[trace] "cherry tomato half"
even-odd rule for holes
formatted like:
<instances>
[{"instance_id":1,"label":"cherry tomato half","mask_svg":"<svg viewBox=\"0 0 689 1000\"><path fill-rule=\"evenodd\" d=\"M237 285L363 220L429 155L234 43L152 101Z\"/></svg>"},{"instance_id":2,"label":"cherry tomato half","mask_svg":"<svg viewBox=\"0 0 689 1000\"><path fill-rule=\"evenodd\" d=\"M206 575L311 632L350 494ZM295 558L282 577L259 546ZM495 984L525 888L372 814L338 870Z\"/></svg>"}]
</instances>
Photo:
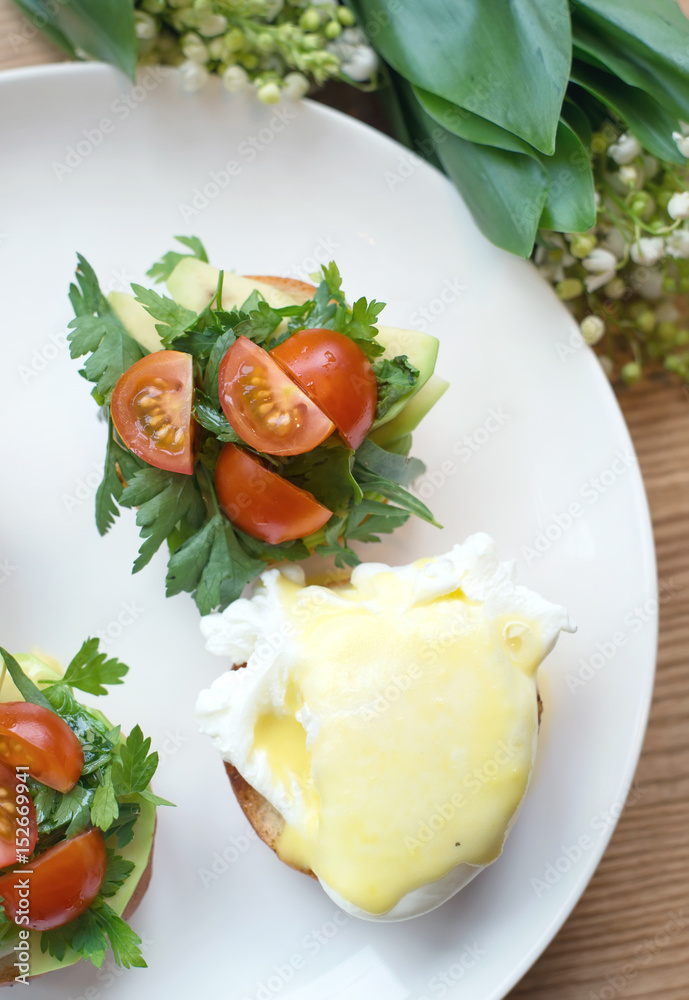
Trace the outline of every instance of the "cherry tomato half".
<instances>
[{"instance_id":1,"label":"cherry tomato half","mask_svg":"<svg viewBox=\"0 0 689 1000\"><path fill-rule=\"evenodd\" d=\"M192 417L193 375L191 355L173 350L162 350L145 356L129 368L116 383L111 400L111 413L116 430L124 443L132 452L154 467L168 471L192 474L194 467Z\"/></svg>"},{"instance_id":2,"label":"cherry tomato half","mask_svg":"<svg viewBox=\"0 0 689 1000\"><path fill-rule=\"evenodd\" d=\"M16 770L0 762L0 868L18 863L20 856L27 857L34 849L37 839L37 821L33 802L26 788L25 782L19 778Z\"/></svg>"},{"instance_id":3,"label":"cherry tomato half","mask_svg":"<svg viewBox=\"0 0 689 1000\"><path fill-rule=\"evenodd\" d=\"M216 491L221 508L230 521L251 536L273 544L305 537L323 526L331 516L331 511L317 502L313 496L265 467L258 459L229 442L223 448L218 459L215 472Z\"/></svg>"},{"instance_id":4,"label":"cherry tomato half","mask_svg":"<svg viewBox=\"0 0 689 1000\"><path fill-rule=\"evenodd\" d=\"M61 842L34 859L20 876L12 872L0 877L0 892L8 918L34 930L49 930L64 925L84 912L95 898L103 882L106 869L106 851L104 839L99 829L93 828Z\"/></svg>"},{"instance_id":5,"label":"cherry tomato half","mask_svg":"<svg viewBox=\"0 0 689 1000\"><path fill-rule=\"evenodd\" d=\"M219 397L222 408L229 422L242 439L257 450L272 455L296 455L312 450L333 432L334 424L263 349L245 337L239 337L226 353L219 369Z\"/></svg>"},{"instance_id":6,"label":"cherry tomato half","mask_svg":"<svg viewBox=\"0 0 689 1000\"><path fill-rule=\"evenodd\" d=\"M31 775L43 784L64 794L74 787L82 772L84 761L82 746L74 731L55 713L39 705L22 702L9 702L0 704L0 759L11 767L27 766Z\"/></svg>"},{"instance_id":7,"label":"cherry tomato half","mask_svg":"<svg viewBox=\"0 0 689 1000\"><path fill-rule=\"evenodd\" d=\"M374 421L378 397L377 380L371 364L362 350L352 339L336 331L315 328L300 330L270 351L271 355L336 425L344 441L350 448L355 449L363 442Z\"/></svg>"}]
</instances>

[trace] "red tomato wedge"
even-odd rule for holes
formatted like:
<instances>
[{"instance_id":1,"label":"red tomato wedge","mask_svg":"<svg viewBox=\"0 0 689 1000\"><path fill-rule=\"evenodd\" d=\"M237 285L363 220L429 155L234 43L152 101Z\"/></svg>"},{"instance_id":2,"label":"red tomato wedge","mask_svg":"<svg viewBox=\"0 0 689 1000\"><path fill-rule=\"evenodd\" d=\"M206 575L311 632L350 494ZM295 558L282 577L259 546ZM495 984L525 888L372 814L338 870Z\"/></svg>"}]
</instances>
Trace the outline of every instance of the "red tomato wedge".
<instances>
[{"instance_id":1,"label":"red tomato wedge","mask_svg":"<svg viewBox=\"0 0 689 1000\"><path fill-rule=\"evenodd\" d=\"M34 805L24 782L18 775L15 769L0 762L0 868L18 863L20 857L27 857L34 849L37 839L37 823Z\"/></svg>"},{"instance_id":2,"label":"red tomato wedge","mask_svg":"<svg viewBox=\"0 0 689 1000\"><path fill-rule=\"evenodd\" d=\"M258 451L273 455L296 455L312 450L334 431L334 424L263 349L245 337L239 337L226 353L220 366L218 387L221 406L229 422L242 439Z\"/></svg>"},{"instance_id":3,"label":"red tomato wedge","mask_svg":"<svg viewBox=\"0 0 689 1000\"><path fill-rule=\"evenodd\" d=\"M27 766L32 777L63 794L73 788L81 775L84 759L81 743L71 728L55 713L39 705L22 702L0 703L0 760L11 767Z\"/></svg>"},{"instance_id":4,"label":"red tomato wedge","mask_svg":"<svg viewBox=\"0 0 689 1000\"><path fill-rule=\"evenodd\" d=\"M232 523L253 537L274 544L305 537L323 526L331 516L331 511L317 502L313 496L265 467L258 459L229 442L223 448L218 459L215 472L216 493L222 510Z\"/></svg>"},{"instance_id":5,"label":"red tomato wedge","mask_svg":"<svg viewBox=\"0 0 689 1000\"><path fill-rule=\"evenodd\" d=\"M167 471L192 474L194 465L192 414L193 390L193 367L191 355L173 350L162 350L148 355L136 362L121 376L114 388L111 401L111 413L116 430L124 443L132 452L154 467Z\"/></svg>"},{"instance_id":6,"label":"red tomato wedge","mask_svg":"<svg viewBox=\"0 0 689 1000\"><path fill-rule=\"evenodd\" d=\"M315 328L300 330L270 351L271 355L335 424L347 446L355 450L364 441L375 418L378 396L377 380L371 364L362 350L352 339L336 331Z\"/></svg>"},{"instance_id":7,"label":"red tomato wedge","mask_svg":"<svg viewBox=\"0 0 689 1000\"><path fill-rule=\"evenodd\" d=\"M34 859L19 876L11 872L0 878L0 892L8 918L34 930L49 930L64 925L84 912L95 898L103 882L106 869L106 850L104 840L100 830L93 828L63 841Z\"/></svg>"}]
</instances>

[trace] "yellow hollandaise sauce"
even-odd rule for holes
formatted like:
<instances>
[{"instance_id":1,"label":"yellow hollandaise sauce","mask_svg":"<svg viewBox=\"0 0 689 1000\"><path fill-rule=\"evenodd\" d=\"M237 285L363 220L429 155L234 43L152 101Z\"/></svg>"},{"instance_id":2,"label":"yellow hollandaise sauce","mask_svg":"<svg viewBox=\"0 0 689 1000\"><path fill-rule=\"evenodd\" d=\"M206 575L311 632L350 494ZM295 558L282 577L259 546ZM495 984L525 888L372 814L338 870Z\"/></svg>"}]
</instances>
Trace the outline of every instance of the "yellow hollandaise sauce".
<instances>
[{"instance_id":1,"label":"yellow hollandaise sauce","mask_svg":"<svg viewBox=\"0 0 689 1000\"><path fill-rule=\"evenodd\" d=\"M488 616L483 602L469 600L462 590L419 599L412 577L387 570L326 592L321 588L305 588L281 576L278 587L285 620L292 624L291 645L298 653L289 667L282 705L262 708L255 724L251 754L265 759L274 780L301 802L281 834L277 847L281 859L312 871L345 900L371 914L385 914L408 893L449 873L456 865L485 866L499 855L511 823L526 790L532 768L538 724L535 673L544 653L538 622L516 615Z\"/></svg>"}]
</instances>

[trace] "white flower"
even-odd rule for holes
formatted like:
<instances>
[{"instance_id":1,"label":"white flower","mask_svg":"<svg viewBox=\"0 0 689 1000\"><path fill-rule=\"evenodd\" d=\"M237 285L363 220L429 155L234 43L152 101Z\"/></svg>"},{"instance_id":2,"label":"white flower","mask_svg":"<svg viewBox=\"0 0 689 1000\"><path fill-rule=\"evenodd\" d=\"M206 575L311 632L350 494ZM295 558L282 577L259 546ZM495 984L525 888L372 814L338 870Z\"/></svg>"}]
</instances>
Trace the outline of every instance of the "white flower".
<instances>
[{"instance_id":1,"label":"white flower","mask_svg":"<svg viewBox=\"0 0 689 1000\"><path fill-rule=\"evenodd\" d=\"M148 40L155 38L157 33L157 27L155 19L150 15L142 11L135 11L135 27L137 39Z\"/></svg>"},{"instance_id":2,"label":"white flower","mask_svg":"<svg viewBox=\"0 0 689 1000\"><path fill-rule=\"evenodd\" d=\"M206 37L214 37L222 34L226 31L228 24L227 20L223 15L217 14L210 14L203 18L198 25L198 30L200 34Z\"/></svg>"},{"instance_id":3,"label":"white flower","mask_svg":"<svg viewBox=\"0 0 689 1000\"><path fill-rule=\"evenodd\" d=\"M590 292L596 291L615 277L617 260L613 253L601 247L597 247L581 262L586 270L591 272L585 279L586 288Z\"/></svg>"},{"instance_id":4,"label":"white flower","mask_svg":"<svg viewBox=\"0 0 689 1000\"><path fill-rule=\"evenodd\" d=\"M283 82L282 96L289 100L298 100L304 97L308 93L309 87L309 81L303 74L296 72L291 72L285 75Z\"/></svg>"},{"instance_id":5,"label":"white flower","mask_svg":"<svg viewBox=\"0 0 689 1000\"><path fill-rule=\"evenodd\" d=\"M593 345L599 342L605 331L605 323L601 317L594 315L589 315L584 319L580 325L581 334L587 344Z\"/></svg>"},{"instance_id":6,"label":"white flower","mask_svg":"<svg viewBox=\"0 0 689 1000\"><path fill-rule=\"evenodd\" d=\"M231 93L237 93L245 89L249 82L249 78L248 74L244 68L238 65L231 65L225 69L222 76L223 84L226 90Z\"/></svg>"},{"instance_id":7,"label":"white flower","mask_svg":"<svg viewBox=\"0 0 689 1000\"><path fill-rule=\"evenodd\" d=\"M639 240L633 243L630 249L630 256L634 263L649 266L654 264L661 260L665 255L665 240L661 237L641 237Z\"/></svg>"},{"instance_id":8,"label":"white flower","mask_svg":"<svg viewBox=\"0 0 689 1000\"><path fill-rule=\"evenodd\" d=\"M633 165L625 165L620 168L618 176L621 183L626 187L632 188L636 186L642 178L637 168Z\"/></svg>"},{"instance_id":9,"label":"white flower","mask_svg":"<svg viewBox=\"0 0 689 1000\"><path fill-rule=\"evenodd\" d=\"M615 162L621 165L629 163L642 153L642 148L639 142L634 136L629 133L624 133L617 141L608 148L608 153Z\"/></svg>"},{"instance_id":10,"label":"white flower","mask_svg":"<svg viewBox=\"0 0 689 1000\"><path fill-rule=\"evenodd\" d=\"M683 134L679 132L673 132L672 137L676 144L680 153L685 157L689 158L689 136Z\"/></svg>"},{"instance_id":11,"label":"white flower","mask_svg":"<svg viewBox=\"0 0 689 1000\"><path fill-rule=\"evenodd\" d=\"M205 45L197 34L193 33L188 33L182 38L181 43L182 51L187 60L198 64L203 67L208 60L209 54Z\"/></svg>"},{"instance_id":12,"label":"white flower","mask_svg":"<svg viewBox=\"0 0 689 1000\"><path fill-rule=\"evenodd\" d=\"M685 229L678 229L667 237L667 251L668 255L674 258L689 258L689 230Z\"/></svg>"},{"instance_id":13,"label":"white flower","mask_svg":"<svg viewBox=\"0 0 689 1000\"><path fill-rule=\"evenodd\" d=\"M667 206L667 210L670 217L676 220L689 218L689 191L684 191L673 194Z\"/></svg>"},{"instance_id":14,"label":"white flower","mask_svg":"<svg viewBox=\"0 0 689 1000\"><path fill-rule=\"evenodd\" d=\"M378 65L378 59L373 49L366 45L362 45L356 49L350 58L341 65L342 72L356 82L362 82L371 78Z\"/></svg>"},{"instance_id":15,"label":"white flower","mask_svg":"<svg viewBox=\"0 0 689 1000\"><path fill-rule=\"evenodd\" d=\"M209 74L205 66L190 60L183 63L178 67L181 77L181 85L183 90L190 93L195 92L203 88L208 80Z\"/></svg>"}]
</instances>

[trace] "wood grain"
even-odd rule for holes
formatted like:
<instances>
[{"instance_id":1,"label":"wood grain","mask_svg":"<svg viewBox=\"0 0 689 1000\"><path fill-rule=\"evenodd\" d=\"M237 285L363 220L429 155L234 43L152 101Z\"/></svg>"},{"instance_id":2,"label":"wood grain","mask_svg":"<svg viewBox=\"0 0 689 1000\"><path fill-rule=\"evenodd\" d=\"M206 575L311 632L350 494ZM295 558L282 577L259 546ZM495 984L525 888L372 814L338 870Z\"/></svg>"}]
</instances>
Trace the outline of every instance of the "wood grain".
<instances>
[{"instance_id":1,"label":"wood grain","mask_svg":"<svg viewBox=\"0 0 689 1000\"><path fill-rule=\"evenodd\" d=\"M628 1000L686 1000L689 996L689 663L689 617L686 608L689 591L689 392L663 380L622 392L619 400L631 431L646 485L655 531L660 582L671 595L660 604L660 636L656 686L648 731L632 794L605 855L580 903L548 949L509 996L511 1000ZM62 54L33 31L7 0L0 0L0 65L2 69L62 60ZM689 14L689 0L682 0L682 6Z\"/></svg>"}]
</instances>

